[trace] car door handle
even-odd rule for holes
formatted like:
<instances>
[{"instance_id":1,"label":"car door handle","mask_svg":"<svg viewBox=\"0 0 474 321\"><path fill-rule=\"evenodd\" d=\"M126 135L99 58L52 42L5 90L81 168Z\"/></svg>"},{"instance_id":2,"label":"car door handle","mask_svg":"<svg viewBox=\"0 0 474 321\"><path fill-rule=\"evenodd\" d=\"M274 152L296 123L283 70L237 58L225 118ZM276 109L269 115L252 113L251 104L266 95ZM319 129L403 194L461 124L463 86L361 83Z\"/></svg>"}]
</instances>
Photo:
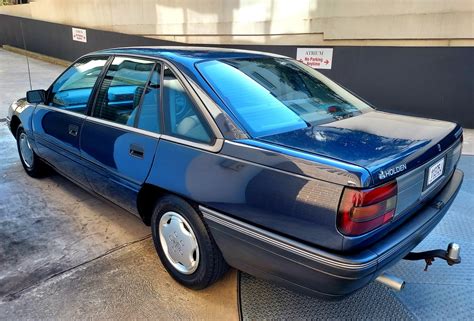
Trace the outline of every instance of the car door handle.
<instances>
[{"instance_id":1,"label":"car door handle","mask_svg":"<svg viewBox=\"0 0 474 321\"><path fill-rule=\"evenodd\" d=\"M133 144L130 145L129 154L132 156L139 158L143 158L144 156L144 151L143 147Z\"/></svg>"},{"instance_id":2,"label":"car door handle","mask_svg":"<svg viewBox=\"0 0 474 321\"><path fill-rule=\"evenodd\" d=\"M76 125L70 124L68 127L68 134L75 137L77 136L79 129L80 128Z\"/></svg>"}]
</instances>

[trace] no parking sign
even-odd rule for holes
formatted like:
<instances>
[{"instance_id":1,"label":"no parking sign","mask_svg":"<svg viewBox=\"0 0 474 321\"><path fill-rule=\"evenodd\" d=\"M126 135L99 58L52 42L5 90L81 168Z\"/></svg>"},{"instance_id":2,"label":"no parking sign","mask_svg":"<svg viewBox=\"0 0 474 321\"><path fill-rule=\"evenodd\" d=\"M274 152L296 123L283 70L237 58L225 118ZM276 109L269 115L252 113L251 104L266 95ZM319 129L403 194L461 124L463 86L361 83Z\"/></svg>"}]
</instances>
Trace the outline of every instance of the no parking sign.
<instances>
[{"instance_id":1,"label":"no parking sign","mask_svg":"<svg viewBox=\"0 0 474 321\"><path fill-rule=\"evenodd\" d=\"M297 48L297 52L296 59L304 63L313 68L318 69L332 69L333 53L333 48Z\"/></svg>"},{"instance_id":2,"label":"no parking sign","mask_svg":"<svg viewBox=\"0 0 474 321\"><path fill-rule=\"evenodd\" d=\"M72 39L75 41L87 43L87 31L84 29L76 28L72 27Z\"/></svg>"}]
</instances>

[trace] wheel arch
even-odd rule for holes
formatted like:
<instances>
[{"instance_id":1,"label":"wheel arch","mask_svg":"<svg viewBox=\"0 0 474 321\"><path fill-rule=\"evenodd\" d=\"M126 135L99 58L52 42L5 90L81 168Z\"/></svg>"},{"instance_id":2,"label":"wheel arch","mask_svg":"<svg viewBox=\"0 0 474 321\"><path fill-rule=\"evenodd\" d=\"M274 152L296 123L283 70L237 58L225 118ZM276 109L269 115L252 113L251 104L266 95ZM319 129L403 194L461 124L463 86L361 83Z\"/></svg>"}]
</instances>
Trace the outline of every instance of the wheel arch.
<instances>
[{"instance_id":1,"label":"wheel arch","mask_svg":"<svg viewBox=\"0 0 474 321\"><path fill-rule=\"evenodd\" d=\"M18 127L21 125L21 121L17 115L13 115L10 124L10 129L12 133L16 140L16 135Z\"/></svg>"},{"instance_id":2,"label":"wheel arch","mask_svg":"<svg viewBox=\"0 0 474 321\"><path fill-rule=\"evenodd\" d=\"M151 217L157 200L166 195L174 195L183 199L189 203L199 213L198 203L192 200L187 197L162 188L151 184L145 183L140 190L137 197L137 206L138 212L144 223L148 226L151 224Z\"/></svg>"}]
</instances>

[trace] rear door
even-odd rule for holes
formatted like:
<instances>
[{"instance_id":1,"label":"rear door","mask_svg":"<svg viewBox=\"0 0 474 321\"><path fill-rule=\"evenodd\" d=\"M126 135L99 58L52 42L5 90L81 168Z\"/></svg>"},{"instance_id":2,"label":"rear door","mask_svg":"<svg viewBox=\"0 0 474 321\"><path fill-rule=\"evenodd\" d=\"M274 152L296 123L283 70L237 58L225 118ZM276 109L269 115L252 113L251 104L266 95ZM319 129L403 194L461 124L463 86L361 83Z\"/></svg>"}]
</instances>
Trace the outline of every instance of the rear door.
<instances>
[{"instance_id":1,"label":"rear door","mask_svg":"<svg viewBox=\"0 0 474 321\"><path fill-rule=\"evenodd\" d=\"M132 212L137 213L136 203L137 195L149 172L154 158L160 135L159 109L160 105L160 77L161 65L152 61L126 57L115 57L109 67L98 89L93 109L90 116L86 117L83 124L81 138L81 152L89 168L86 175L95 192L111 200L120 206Z\"/></svg>"},{"instance_id":2,"label":"rear door","mask_svg":"<svg viewBox=\"0 0 474 321\"><path fill-rule=\"evenodd\" d=\"M94 87L107 62L108 57L87 57L76 62L61 75L53 84L48 91L46 104L38 104L34 112L32 125L35 138L38 148L38 154L50 163L65 175L83 185L88 186L82 168L79 145L82 127L91 98Z\"/></svg>"}]
</instances>

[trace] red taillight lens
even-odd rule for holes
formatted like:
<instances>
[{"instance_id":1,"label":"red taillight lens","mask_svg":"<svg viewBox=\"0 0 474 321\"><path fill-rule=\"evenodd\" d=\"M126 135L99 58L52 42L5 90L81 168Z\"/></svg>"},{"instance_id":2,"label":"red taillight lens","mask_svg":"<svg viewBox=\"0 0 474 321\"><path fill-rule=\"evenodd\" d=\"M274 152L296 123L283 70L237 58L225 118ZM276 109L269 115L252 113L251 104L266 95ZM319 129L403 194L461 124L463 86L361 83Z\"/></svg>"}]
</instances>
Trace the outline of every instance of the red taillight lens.
<instances>
[{"instance_id":1,"label":"red taillight lens","mask_svg":"<svg viewBox=\"0 0 474 321\"><path fill-rule=\"evenodd\" d=\"M390 221L393 217L395 213L397 197L397 183L394 181L372 189L361 190L350 188L345 189L339 206L338 217L338 227L342 233L352 236L364 234Z\"/></svg>"}]
</instances>

